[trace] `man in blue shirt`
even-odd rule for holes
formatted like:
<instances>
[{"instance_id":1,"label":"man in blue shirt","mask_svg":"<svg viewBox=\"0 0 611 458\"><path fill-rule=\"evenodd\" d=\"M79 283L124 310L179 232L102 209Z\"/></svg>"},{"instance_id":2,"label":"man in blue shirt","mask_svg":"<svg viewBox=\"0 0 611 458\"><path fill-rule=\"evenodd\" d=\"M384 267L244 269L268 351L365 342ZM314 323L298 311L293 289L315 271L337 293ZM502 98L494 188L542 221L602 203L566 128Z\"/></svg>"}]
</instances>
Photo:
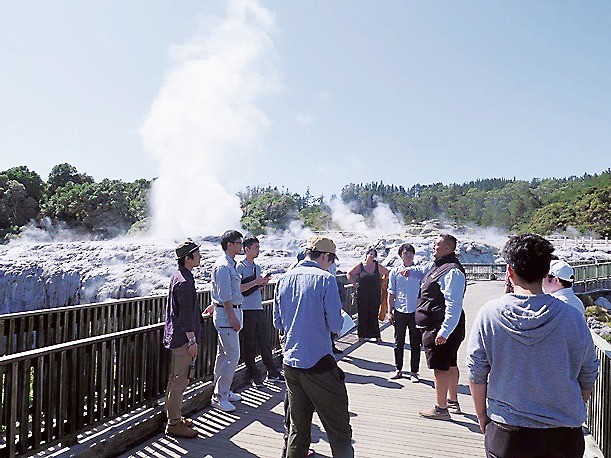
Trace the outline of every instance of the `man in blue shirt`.
<instances>
[{"instance_id":1,"label":"man in blue shirt","mask_svg":"<svg viewBox=\"0 0 611 458\"><path fill-rule=\"evenodd\" d=\"M401 266L392 269L389 276L388 297L388 312L387 317L390 323L394 325L395 345L394 351L396 370L389 379L397 379L402 378L405 339L408 328L411 354L410 363L411 372L409 376L414 384L419 381L419 371L422 337L421 331L416 326L415 313L421 281L428 268L412 267L407 277L404 273L405 268L413 266L415 248L409 243L403 243L399 249L399 255L403 262Z\"/></svg>"},{"instance_id":2,"label":"man in blue shirt","mask_svg":"<svg viewBox=\"0 0 611 458\"><path fill-rule=\"evenodd\" d=\"M243 298L240 289L240 278L236 268L235 256L241 253L242 247L242 234L234 230L228 230L221 236L221 246L224 252L217 260L213 266L212 279L212 288L213 322L218 334L218 347L214 370L215 382L215 387L211 402L213 407L226 412L234 411L235 407L232 402L241 400L241 396L230 389L240 356L239 336L238 334L242 326L242 313L240 308Z\"/></svg>"},{"instance_id":3,"label":"man in blue shirt","mask_svg":"<svg viewBox=\"0 0 611 458\"><path fill-rule=\"evenodd\" d=\"M316 236L308 239L305 259L278 279L276 288L274 307L274 325L285 335L284 369L289 397L291 424L286 457L291 458L301 458L307 455L311 437L312 414L316 411L328 436L333 456L350 458L355 455L351 443L352 433L348 408L348 398L343 374L333 357L330 333L339 333L342 326L341 304L336 279L327 271L336 258L336 247L332 239Z\"/></svg>"}]
</instances>

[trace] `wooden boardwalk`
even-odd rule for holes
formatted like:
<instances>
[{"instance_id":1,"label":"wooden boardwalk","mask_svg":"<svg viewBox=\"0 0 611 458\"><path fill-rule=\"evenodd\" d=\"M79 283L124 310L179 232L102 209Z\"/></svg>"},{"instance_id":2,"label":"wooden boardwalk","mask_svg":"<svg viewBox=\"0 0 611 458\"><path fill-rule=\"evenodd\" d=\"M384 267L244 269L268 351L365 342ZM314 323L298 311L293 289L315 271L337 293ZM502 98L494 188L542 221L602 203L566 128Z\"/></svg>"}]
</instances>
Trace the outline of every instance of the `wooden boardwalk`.
<instances>
[{"instance_id":1,"label":"wooden boardwalk","mask_svg":"<svg viewBox=\"0 0 611 458\"><path fill-rule=\"evenodd\" d=\"M339 347L347 349L338 364L345 372L350 405L355 454L358 458L441 457L484 457L483 437L479 429L468 389L465 365L466 342L461 346L459 357L460 376L459 399L464 414L452 416L453 421L436 421L419 418L417 411L434 406L433 372L427 369L424 354L421 363L421 382L416 384L407 379L392 381L387 378L393 370L393 330L390 325L382 331L383 343L357 343L353 333L341 339ZM201 433L199 438L177 440L160 435L129 451L123 457L166 457L170 458L186 456L224 458L255 457L279 457L282 445L284 387L270 384L258 389L248 387L240 391L244 399L234 413L224 413L208 408L194 417L196 429ZM502 294L503 282L479 282L469 285L465 299L465 310L467 318L467 335L477 310L488 300ZM313 438L312 446L320 457L331 457L330 449L320 423L315 414L312 434ZM409 367L409 351L406 349L406 366Z\"/></svg>"}]
</instances>

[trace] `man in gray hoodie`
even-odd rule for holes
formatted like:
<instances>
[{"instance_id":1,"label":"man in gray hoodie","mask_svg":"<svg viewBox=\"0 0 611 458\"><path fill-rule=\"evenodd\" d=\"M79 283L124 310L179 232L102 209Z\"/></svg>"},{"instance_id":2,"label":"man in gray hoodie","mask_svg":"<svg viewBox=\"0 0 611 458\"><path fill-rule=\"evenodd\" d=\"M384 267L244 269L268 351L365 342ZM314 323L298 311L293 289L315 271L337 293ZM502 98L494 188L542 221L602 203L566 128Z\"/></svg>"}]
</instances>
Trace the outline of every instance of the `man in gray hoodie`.
<instances>
[{"instance_id":1,"label":"man in gray hoodie","mask_svg":"<svg viewBox=\"0 0 611 458\"><path fill-rule=\"evenodd\" d=\"M541 456L583 457L584 442L581 426L586 418L586 404L598 374L599 364L590 332L579 311L542 291L542 281L549 271L553 248L550 242L537 235L527 234L510 238L501 252L508 265L509 275L516 291L489 302L482 307L474 321L468 344L467 364L471 391L481 429L485 434L485 449L488 457L516 457L525 458Z\"/></svg>"}]
</instances>

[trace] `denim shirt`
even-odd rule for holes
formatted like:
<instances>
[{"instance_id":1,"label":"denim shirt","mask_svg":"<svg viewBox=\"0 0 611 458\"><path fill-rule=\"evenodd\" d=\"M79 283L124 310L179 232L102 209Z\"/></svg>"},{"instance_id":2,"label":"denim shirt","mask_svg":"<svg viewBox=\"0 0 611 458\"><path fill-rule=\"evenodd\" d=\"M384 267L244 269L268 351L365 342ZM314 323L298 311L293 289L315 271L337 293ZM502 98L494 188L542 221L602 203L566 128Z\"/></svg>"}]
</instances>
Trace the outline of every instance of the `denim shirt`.
<instances>
[{"instance_id":1,"label":"denim shirt","mask_svg":"<svg viewBox=\"0 0 611 458\"><path fill-rule=\"evenodd\" d=\"M409 268L402 265L392 269L389 275L388 293L395 296L394 304L389 305L393 305L393 309L402 313L413 313L415 312L418 299L418 295L422 279L431 266L409 266L410 272L408 278L402 274L402 271Z\"/></svg>"},{"instance_id":2,"label":"denim shirt","mask_svg":"<svg viewBox=\"0 0 611 458\"><path fill-rule=\"evenodd\" d=\"M336 280L333 275L319 267L317 263L309 260L304 260L295 267L281 276L277 282L274 301L274 326L285 333L284 364L295 368L308 369L312 367L323 357L328 354L332 354L332 347L330 333L339 333L342 327L341 303Z\"/></svg>"},{"instance_id":3,"label":"denim shirt","mask_svg":"<svg viewBox=\"0 0 611 458\"><path fill-rule=\"evenodd\" d=\"M212 276L212 292L211 290L212 302L216 305L222 305L226 302L230 302L235 305L239 305L243 302L243 297L240 290L240 277L236 268L236 262L225 253L218 258L213 267Z\"/></svg>"}]
</instances>

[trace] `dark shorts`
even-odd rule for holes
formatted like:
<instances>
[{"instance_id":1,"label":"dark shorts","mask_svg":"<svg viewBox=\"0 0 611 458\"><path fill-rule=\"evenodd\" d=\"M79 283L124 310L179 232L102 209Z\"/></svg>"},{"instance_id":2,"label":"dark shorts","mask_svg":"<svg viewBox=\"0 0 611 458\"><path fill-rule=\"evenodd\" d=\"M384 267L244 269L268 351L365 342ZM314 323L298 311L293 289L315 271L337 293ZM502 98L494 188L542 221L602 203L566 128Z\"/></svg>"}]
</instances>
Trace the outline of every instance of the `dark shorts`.
<instances>
[{"instance_id":1,"label":"dark shorts","mask_svg":"<svg viewBox=\"0 0 611 458\"><path fill-rule=\"evenodd\" d=\"M423 334L422 343L425 349L425 355L429 369L447 370L451 367L457 366L457 360L458 350L462 342L465 338L465 316L463 311L457 326L448 338L445 344L441 345L435 345L434 341L439 329L429 329L423 330Z\"/></svg>"},{"instance_id":2,"label":"dark shorts","mask_svg":"<svg viewBox=\"0 0 611 458\"><path fill-rule=\"evenodd\" d=\"M572 428L568 427L546 428L520 428L491 421L485 428L485 449L487 458L529 458L550 457L579 458L583 457L585 446L583 433L581 427Z\"/></svg>"}]
</instances>

